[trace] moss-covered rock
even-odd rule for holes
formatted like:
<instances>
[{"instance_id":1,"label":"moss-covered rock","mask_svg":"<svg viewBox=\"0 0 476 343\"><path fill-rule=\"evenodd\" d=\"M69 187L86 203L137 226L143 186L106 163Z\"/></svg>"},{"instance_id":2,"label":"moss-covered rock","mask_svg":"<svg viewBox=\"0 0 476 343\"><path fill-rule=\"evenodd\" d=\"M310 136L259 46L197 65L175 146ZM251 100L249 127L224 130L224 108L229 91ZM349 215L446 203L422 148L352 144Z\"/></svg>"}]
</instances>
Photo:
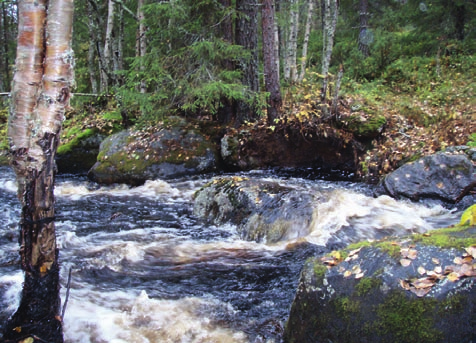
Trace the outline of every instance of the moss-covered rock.
<instances>
[{"instance_id":1,"label":"moss-covered rock","mask_svg":"<svg viewBox=\"0 0 476 343\"><path fill-rule=\"evenodd\" d=\"M89 128L75 134L73 138L60 145L57 150L56 161L58 172L63 173L85 173L95 164L101 142L107 137L94 128Z\"/></svg>"},{"instance_id":2,"label":"moss-covered rock","mask_svg":"<svg viewBox=\"0 0 476 343\"><path fill-rule=\"evenodd\" d=\"M341 124L345 130L350 132L354 134L357 138L366 140L375 138L379 136L382 132L384 128L387 121L385 117L381 115L373 114L369 116L363 115L357 113L343 119Z\"/></svg>"},{"instance_id":3,"label":"moss-covered rock","mask_svg":"<svg viewBox=\"0 0 476 343\"><path fill-rule=\"evenodd\" d=\"M178 117L174 117L158 126L144 130L129 129L110 136L102 142L96 162L89 172L89 177L95 181L102 183L126 183L135 185L144 183L145 181L160 178L164 179L209 172L216 170L218 162L215 145L199 132L198 128Z\"/></svg>"},{"instance_id":4,"label":"moss-covered rock","mask_svg":"<svg viewBox=\"0 0 476 343\"><path fill-rule=\"evenodd\" d=\"M285 331L285 342L314 343L327 342L472 342L476 338L474 330L474 314L476 310L476 272L474 268L474 253L471 247L476 244L475 227L466 227L457 229L443 229L427 234L384 241L398 249L386 249L382 242L354 244L347 249L322 257L315 257L307 260L302 271L300 282ZM436 242L430 237L440 237Z\"/></svg>"}]
</instances>

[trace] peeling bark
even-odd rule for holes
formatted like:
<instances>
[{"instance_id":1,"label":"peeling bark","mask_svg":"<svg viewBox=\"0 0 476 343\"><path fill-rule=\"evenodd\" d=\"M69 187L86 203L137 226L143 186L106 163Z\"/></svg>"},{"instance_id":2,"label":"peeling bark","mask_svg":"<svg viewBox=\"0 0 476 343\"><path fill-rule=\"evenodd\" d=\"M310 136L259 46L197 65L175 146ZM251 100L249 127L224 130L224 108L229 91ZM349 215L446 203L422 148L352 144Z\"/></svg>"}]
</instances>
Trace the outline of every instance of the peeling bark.
<instances>
[{"instance_id":1,"label":"peeling bark","mask_svg":"<svg viewBox=\"0 0 476 343\"><path fill-rule=\"evenodd\" d=\"M71 85L73 81L72 65L73 59L71 43L74 0L19 0L19 28L16 63L17 67L12 87L12 110L9 120L8 133L12 158L12 165L17 177L18 193L22 208L20 224L20 247L21 265L26 274L20 306L5 327L4 338L16 342L31 337L36 341L63 342L61 327L58 266L54 218L55 214L54 183L55 156L65 109L69 102Z\"/></svg>"}]
</instances>

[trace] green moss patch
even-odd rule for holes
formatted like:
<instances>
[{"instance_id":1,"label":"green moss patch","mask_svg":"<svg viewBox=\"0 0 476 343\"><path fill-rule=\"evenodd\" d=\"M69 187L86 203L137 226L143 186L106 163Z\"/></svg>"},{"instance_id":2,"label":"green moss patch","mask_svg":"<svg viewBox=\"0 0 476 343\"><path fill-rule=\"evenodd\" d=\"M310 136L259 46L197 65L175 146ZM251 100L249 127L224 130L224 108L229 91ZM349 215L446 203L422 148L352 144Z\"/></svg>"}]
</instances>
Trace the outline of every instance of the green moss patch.
<instances>
[{"instance_id":1,"label":"green moss patch","mask_svg":"<svg viewBox=\"0 0 476 343\"><path fill-rule=\"evenodd\" d=\"M412 240L415 242L427 245L433 245L442 248L455 248L459 249L471 246L476 244L476 226L454 226L456 227L438 229L422 234L418 234L411 236Z\"/></svg>"},{"instance_id":2,"label":"green moss patch","mask_svg":"<svg viewBox=\"0 0 476 343\"><path fill-rule=\"evenodd\" d=\"M376 311L378 319L374 325L379 335L386 336L397 342L416 342L421 343L426 342L430 343L439 341L441 338L441 333L435 326L434 317L433 317L437 303L434 298L411 299L400 291L393 291L385 300L384 302L376 307Z\"/></svg>"}]
</instances>

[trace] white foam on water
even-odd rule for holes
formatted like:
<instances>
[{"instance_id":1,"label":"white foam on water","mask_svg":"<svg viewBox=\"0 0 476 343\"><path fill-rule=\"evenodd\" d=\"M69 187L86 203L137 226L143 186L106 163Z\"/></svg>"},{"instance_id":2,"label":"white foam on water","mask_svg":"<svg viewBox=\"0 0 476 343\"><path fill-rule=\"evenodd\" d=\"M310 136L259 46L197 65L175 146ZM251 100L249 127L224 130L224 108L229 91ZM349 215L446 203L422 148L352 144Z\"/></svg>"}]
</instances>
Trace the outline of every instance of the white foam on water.
<instances>
[{"instance_id":1,"label":"white foam on water","mask_svg":"<svg viewBox=\"0 0 476 343\"><path fill-rule=\"evenodd\" d=\"M13 274L0 275L0 289L6 289L2 295L4 302L8 304L7 308L2 309L7 313L13 313L18 307L20 303L20 299L23 281L24 281L24 274L21 270Z\"/></svg>"},{"instance_id":2,"label":"white foam on water","mask_svg":"<svg viewBox=\"0 0 476 343\"><path fill-rule=\"evenodd\" d=\"M145 342L168 343L180 342L185 343L243 343L248 342L246 335L215 324L202 309L211 307L222 306L229 307L229 305L221 303L215 299L202 299L190 297L176 300L151 299L144 290L137 295L121 292L100 292L83 290L74 295L75 290L71 290L71 294L64 320L65 343L98 343L102 342L119 343L141 343ZM234 310L228 307L229 312Z\"/></svg>"},{"instance_id":3,"label":"white foam on water","mask_svg":"<svg viewBox=\"0 0 476 343\"><path fill-rule=\"evenodd\" d=\"M167 182L162 180L147 180L143 186L131 187L124 184L117 184L110 186L103 186L98 189L90 189L84 184L71 181L60 182L55 185L55 195L61 197L67 197L74 201L86 196L106 194L114 196L130 196L132 195L151 198L157 198L166 195L169 197L178 197L182 195L180 191Z\"/></svg>"},{"instance_id":4,"label":"white foam on water","mask_svg":"<svg viewBox=\"0 0 476 343\"><path fill-rule=\"evenodd\" d=\"M338 231L344 227L352 227L356 232L355 239L371 238L377 230L392 230L396 233L420 233L434 228L425 218L449 212L440 206L428 207L407 201L398 201L385 195L374 198L353 191L336 189L329 194L329 199L317 205L313 217L310 233L305 239L312 243L323 245Z\"/></svg>"}]
</instances>

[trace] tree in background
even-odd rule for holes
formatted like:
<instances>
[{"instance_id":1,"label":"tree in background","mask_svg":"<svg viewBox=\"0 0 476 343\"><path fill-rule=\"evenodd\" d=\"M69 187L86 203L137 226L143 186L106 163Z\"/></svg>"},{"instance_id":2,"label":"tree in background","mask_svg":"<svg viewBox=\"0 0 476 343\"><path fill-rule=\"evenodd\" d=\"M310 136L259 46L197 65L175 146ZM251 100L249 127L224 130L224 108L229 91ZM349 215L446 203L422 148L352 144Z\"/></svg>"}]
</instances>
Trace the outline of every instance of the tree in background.
<instances>
[{"instance_id":1,"label":"tree in background","mask_svg":"<svg viewBox=\"0 0 476 343\"><path fill-rule=\"evenodd\" d=\"M13 1L2 1L0 8L0 74L0 92L6 92L10 89L11 75L11 71L10 64L13 59L14 48L13 44L14 38L16 35L16 24L15 20L16 14L16 7Z\"/></svg>"},{"instance_id":2,"label":"tree in background","mask_svg":"<svg viewBox=\"0 0 476 343\"><path fill-rule=\"evenodd\" d=\"M71 84L73 80L73 55L71 44L74 0L22 0L18 2L19 19L16 67L12 87L12 108L8 128L13 168L16 174L18 186L18 195L22 208L20 224L20 245L21 266L25 274L21 301L18 309L5 326L4 337L7 341L52 342L63 342L60 310L58 253L56 245L55 224L54 176L55 156L65 109L69 102Z\"/></svg>"},{"instance_id":3,"label":"tree in background","mask_svg":"<svg viewBox=\"0 0 476 343\"><path fill-rule=\"evenodd\" d=\"M280 89L279 70L276 69L276 62L275 45L278 42L275 42L274 25L275 21L274 14L274 2L270 0L263 0L261 16L262 17L263 53L264 77L265 91L269 93L268 101L267 116L268 122L272 123L275 119L279 117L282 107L282 98Z\"/></svg>"},{"instance_id":4,"label":"tree in background","mask_svg":"<svg viewBox=\"0 0 476 343\"><path fill-rule=\"evenodd\" d=\"M237 17L236 22L236 44L242 47L248 53L237 60L238 69L242 74L241 79L246 92L250 94L258 93L260 89L259 82L259 76L258 72L259 68L258 49L258 0L236 0ZM256 118L256 104L247 101L244 99L237 102L237 122L242 123L246 120Z\"/></svg>"}]
</instances>

